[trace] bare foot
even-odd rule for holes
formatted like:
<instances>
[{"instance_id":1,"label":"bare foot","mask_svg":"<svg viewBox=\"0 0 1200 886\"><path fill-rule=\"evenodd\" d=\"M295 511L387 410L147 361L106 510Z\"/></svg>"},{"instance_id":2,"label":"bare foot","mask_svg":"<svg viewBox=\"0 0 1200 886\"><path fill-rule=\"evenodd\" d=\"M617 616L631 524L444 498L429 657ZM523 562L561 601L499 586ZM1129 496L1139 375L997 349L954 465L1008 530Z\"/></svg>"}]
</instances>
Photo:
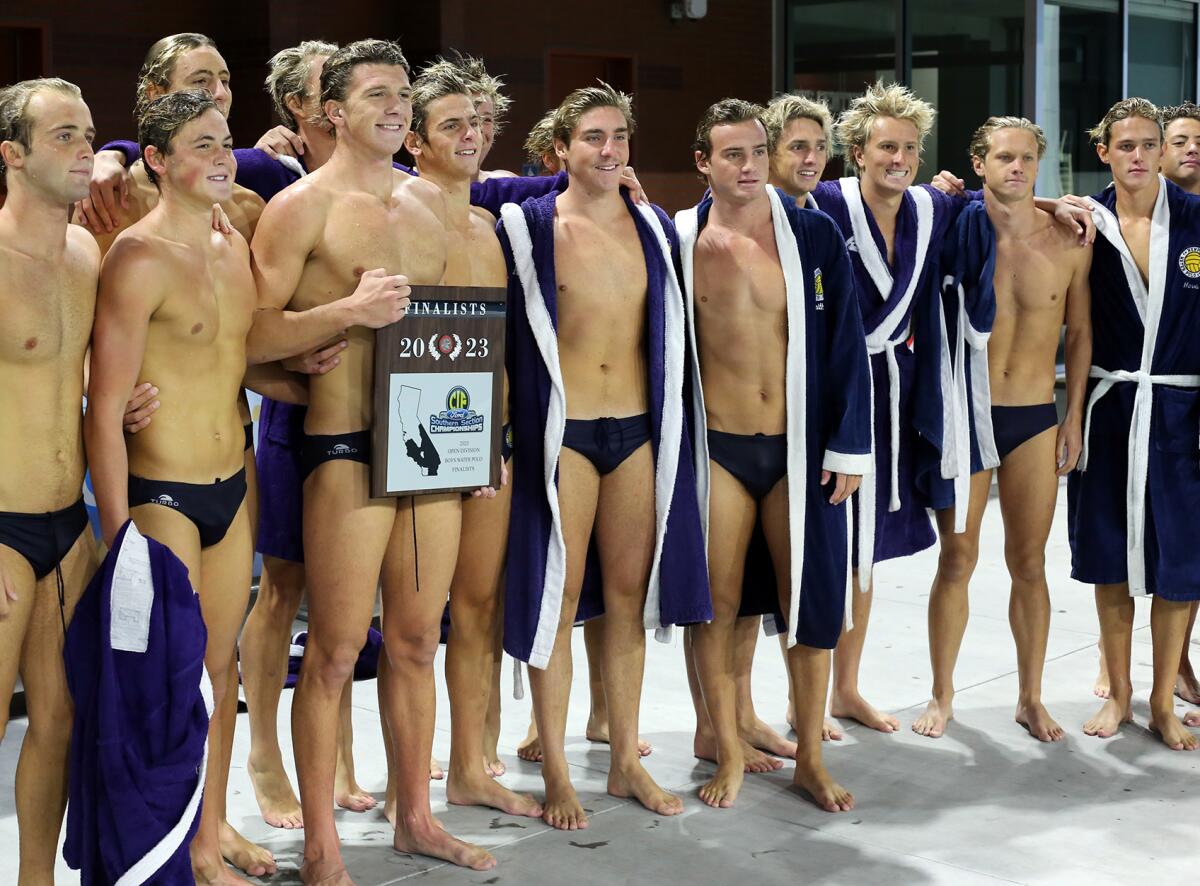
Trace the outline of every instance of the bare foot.
<instances>
[{"instance_id":1,"label":"bare foot","mask_svg":"<svg viewBox=\"0 0 1200 886\"><path fill-rule=\"evenodd\" d=\"M525 740L518 746L517 751L518 758L528 762L541 763L543 758L542 755L542 749L535 722L531 721Z\"/></svg>"},{"instance_id":2,"label":"bare foot","mask_svg":"<svg viewBox=\"0 0 1200 886\"><path fill-rule=\"evenodd\" d=\"M1200 704L1200 681L1198 681L1194 673L1181 673L1177 676L1175 694L1179 698L1189 704Z\"/></svg>"},{"instance_id":3,"label":"bare foot","mask_svg":"<svg viewBox=\"0 0 1200 886\"><path fill-rule=\"evenodd\" d=\"M598 718L591 713L585 731L586 738L592 742L608 744L610 741L608 723L606 718ZM651 754L653 749L649 743L639 737L638 744L639 756L645 757Z\"/></svg>"},{"instance_id":4,"label":"bare foot","mask_svg":"<svg viewBox=\"0 0 1200 886\"><path fill-rule=\"evenodd\" d=\"M339 858L336 865L332 871L325 865L305 861L300 865L299 873L301 882L307 886L354 886L354 883L346 871Z\"/></svg>"},{"instance_id":5,"label":"bare foot","mask_svg":"<svg viewBox=\"0 0 1200 886\"><path fill-rule=\"evenodd\" d=\"M822 741L828 741L832 740L839 741L843 739L843 733L839 724L833 718L825 718L822 728Z\"/></svg>"},{"instance_id":6,"label":"bare foot","mask_svg":"<svg viewBox=\"0 0 1200 886\"><path fill-rule=\"evenodd\" d=\"M501 776L506 773L506 766L499 758L498 754L494 748L489 752L485 752L482 758L484 774L493 778Z\"/></svg>"},{"instance_id":7,"label":"bare foot","mask_svg":"<svg viewBox=\"0 0 1200 886\"><path fill-rule=\"evenodd\" d=\"M439 762L434 757L430 757L429 774L430 780L440 780L444 779L445 775L444 771Z\"/></svg>"},{"instance_id":8,"label":"bare foot","mask_svg":"<svg viewBox=\"0 0 1200 886\"><path fill-rule=\"evenodd\" d=\"M270 826L286 829L297 829L303 827L303 818L299 801L290 784L281 764L257 769L252 761L248 761L247 771L251 779L257 801L263 818Z\"/></svg>"},{"instance_id":9,"label":"bare foot","mask_svg":"<svg viewBox=\"0 0 1200 886\"><path fill-rule=\"evenodd\" d=\"M467 843L452 836L430 818L422 823L408 823L401 820L396 829L394 840L394 850L403 853L416 854L441 859L466 868L483 871L494 869L497 860L486 850L481 847Z\"/></svg>"},{"instance_id":10,"label":"bare foot","mask_svg":"<svg viewBox=\"0 0 1200 886\"><path fill-rule=\"evenodd\" d=\"M249 841L238 832L226 821L219 825L219 843L223 859L250 876L259 877L275 874L277 869L276 862L270 851Z\"/></svg>"},{"instance_id":11,"label":"bare foot","mask_svg":"<svg viewBox=\"0 0 1200 886\"><path fill-rule=\"evenodd\" d=\"M829 773L819 761L814 765L801 764L798 761L794 775L793 786L808 795L819 808L832 813L848 811L854 808L854 800L850 792L834 781Z\"/></svg>"},{"instance_id":12,"label":"bare foot","mask_svg":"<svg viewBox=\"0 0 1200 886\"><path fill-rule=\"evenodd\" d=\"M916 733L927 737L936 738L942 737L949 721L953 719L952 706L950 702L940 703L936 700L931 700L927 706L926 711L914 721L911 728Z\"/></svg>"},{"instance_id":13,"label":"bare foot","mask_svg":"<svg viewBox=\"0 0 1200 886\"><path fill-rule=\"evenodd\" d=\"M349 876L339 858L334 869L330 870L327 866L306 861L301 864L299 872L301 882L307 886L354 886L354 882Z\"/></svg>"},{"instance_id":14,"label":"bare foot","mask_svg":"<svg viewBox=\"0 0 1200 886\"><path fill-rule=\"evenodd\" d=\"M739 739L744 764L743 771L747 773L761 773L780 770L784 766L783 761L769 755L750 745L743 739ZM697 733L694 739L694 755L699 759L714 763L718 762L715 737L710 734L703 734Z\"/></svg>"},{"instance_id":15,"label":"bare foot","mask_svg":"<svg viewBox=\"0 0 1200 886\"><path fill-rule=\"evenodd\" d=\"M489 807L511 815L541 818L543 814L542 806L536 802L532 796L513 792L486 775L472 779L458 778L452 768L446 787L447 802L454 805Z\"/></svg>"},{"instance_id":16,"label":"bare foot","mask_svg":"<svg viewBox=\"0 0 1200 886\"><path fill-rule=\"evenodd\" d=\"M549 826L563 830L575 830L588 828L589 823L586 814L570 781L565 778L561 783L554 779L546 779L546 799L543 805L542 819Z\"/></svg>"},{"instance_id":17,"label":"bare foot","mask_svg":"<svg viewBox=\"0 0 1200 886\"><path fill-rule=\"evenodd\" d=\"M1030 735L1044 742L1056 742L1062 740L1065 735L1064 731L1050 715L1041 702L1027 704L1019 704L1016 710L1015 721L1026 728Z\"/></svg>"},{"instance_id":18,"label":"bare foot","mask_svg":"<svg viewBox=\"0 0 1200 886\"><path fill-rule=\"evenodd\" d=\"M731 760L726 764L720 764L712 779L699 789L699 796L702 801L711 807L718 808L728 808L733 806L744 779L744 767L741 760Z\"/></svg>"},{"instance_id":19,"label":"bare foot","mask_svg":"<svg viewBox=\"0 0 1200 886\"><path fill-rule=\"evenodd\" d=\"M1200 710L1194 710L1186 713L1183 718L1183 722L1186 726L1193 727L1200 727Z\"/></svg>"},{"instance_id":20,"label":"bare foot","mask_svg":"<svg viewBox=\"0 0 1200 886\"><path fill-rule=\"evenodd\" d=\"M785 739L763 721L757 718L746 730L739 728L740 737L754 747L773 755L790 759L795 757L797 747L796 743Z\"/></svg>"},{"instance_id":21,"label":"bare foot","mask_svg":"<svg viewBox=\"0 0 1200 886\"><path fill-rule=\"evenodd\" d=\"M355 812L364 812L374 808L377 804L377 800L369 793L358 785L353 777L349 775L342 766L338 766L335 781L334 799L337 806Z\"/></svg>"},{"instance_id":22,"label":"bare foot","mask_svg":"<svg viewBox=\"0 0 1200 886\"><path fill-rule=\"evenodd\" d=\"M1123 705L1115 699L1109 697L1095 715L1084 724L1083 730L1085 734L1102 738L1107 738L1116 734L1121 724L1132 721L1129 701Z\"/></svg>"},{"instance_id":23,"label":"bare foot","mask_svg":"<svg viewBox=\"0 0 1200 886\"><path fill-rule=\"evenodd\" d=\"M670 816L680 814L683 810L683 804L681 799L658 786L639 761L621 772L616 767L610 768L608 780L608 793L613 796L624 798L633 797L649 810L659 815Z\"/></svg>"},{"instance_id":24,"label":"bare foot","mask_svg":"<svg viewBox=\"0 0 1200 886\"><path fill-rule=\"evenodd\" d=\"M1105 668L1101 666L1093 687L1093 694L1097 697L1104 699L1110 698L1110 684L1108 675Z\"/></svg>"},{"instance_id":25,"label":"bare foot","mask_svg":"<svg viewBox=\"0 0 1200 886\"><path fill-rule=\"evenodd\" d=\"M881 712L867 702L857 693L842 695L835 690L831 696L830 716L840 719L851 719L880 732L891 733L899 730L899 722L896 717Z\"/></svg>"},{"instance_id":26,"label":"bare foot","mask_svg":"<svg viewBox=\"0 0 1200 886\"><path fill-rule=\"evenodd\" d=\"M251 886L248 881L238 875L226 865L223 859L199 856L193 845L191 857L191 863L194 881L199 886Z\"/></svg>"},{"instance_id":27,"label":"bare foot","mask_svg":"<svg viewBox=\"0 0 1200 886\"><path fill-rule=\"evenodd\" d=\"M1160 737L1164 744L1172 750L1181 750L1192 751L1200 747L1200 739L1187 730L1183 722L1172 713L1161 717L1153 714L1148 725L1151 731Z\"/></svg>"}]
</instances>

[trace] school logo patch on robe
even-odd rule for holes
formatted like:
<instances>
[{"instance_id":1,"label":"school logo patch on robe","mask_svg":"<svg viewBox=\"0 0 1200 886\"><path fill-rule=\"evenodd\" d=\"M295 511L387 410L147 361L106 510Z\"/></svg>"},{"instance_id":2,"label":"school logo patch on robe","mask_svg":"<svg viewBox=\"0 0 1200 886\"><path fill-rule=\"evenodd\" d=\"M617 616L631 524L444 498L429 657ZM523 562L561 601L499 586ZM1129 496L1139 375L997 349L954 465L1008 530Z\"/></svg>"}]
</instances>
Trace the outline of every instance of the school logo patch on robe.
<instances>
[{"instance_id":1,"label":"school logo patch on robe","mask_svg":"<svg viewBox=\"0 0 1200 886\"><path fill-rule=\"evenodd\" d=\"M1193 279L1200 278L1200 247L1190 247L1181 252L1178 262L1179 268L1186 277Z\"/></svg>"},{"instance_id":2,"label":"school logo patch on robe","mask_svg":"<svg viewBox=\"0 0 1200 886\"><path fill-rule=\"evenodd\" d=\"M815 310L823 310L824 304L823 276L821 268L816 268L813 275L814 282Z\"/></svg>"}]
</instances>

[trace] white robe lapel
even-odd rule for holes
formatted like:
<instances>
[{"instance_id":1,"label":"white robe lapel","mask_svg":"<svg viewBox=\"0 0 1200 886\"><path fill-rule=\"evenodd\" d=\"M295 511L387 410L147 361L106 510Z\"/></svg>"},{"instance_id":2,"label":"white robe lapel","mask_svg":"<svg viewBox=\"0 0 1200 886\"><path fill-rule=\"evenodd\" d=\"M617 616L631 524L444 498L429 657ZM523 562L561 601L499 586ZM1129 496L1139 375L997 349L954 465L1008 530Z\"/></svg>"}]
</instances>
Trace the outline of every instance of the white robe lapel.
<instances>
[{"instance_id":1,"label":"white robe lapel","mask_svg":"<svg viewBox=\"0 0 1200 886\"><path fill-rule=\"evenodd\" d=\"M547 557L540 611L529 660L530 665L544 669L548 665L557 632L565 587L566 555L555 475L561 451L566 419L566 394L559 361L557 338L539 282L534 262L531 236L524 213L518 205L510 203L501 207L501 219L512 248L516 270L524 291L527 319L551 382L544 441L544 480L546 497L552 520L551 532L547 542Z\"/></svg>"}]
</instances>

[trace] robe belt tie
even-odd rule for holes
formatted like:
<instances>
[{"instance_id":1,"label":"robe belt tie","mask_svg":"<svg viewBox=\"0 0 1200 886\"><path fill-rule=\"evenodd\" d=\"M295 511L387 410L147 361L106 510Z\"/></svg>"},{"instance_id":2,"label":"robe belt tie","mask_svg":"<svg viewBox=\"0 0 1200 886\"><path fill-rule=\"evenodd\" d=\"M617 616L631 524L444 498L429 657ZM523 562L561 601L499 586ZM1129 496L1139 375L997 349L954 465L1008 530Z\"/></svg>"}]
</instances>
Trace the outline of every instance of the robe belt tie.
<instances>
[{"instance_id":1,"label":"robe belt tie","mask_svg":"<svg viewBox=\"0 0 1200 886\"><path fill-rule=\"evenodd\" d=\"M1146 493L1154 390L1155 384L1189 388L1200 388L1200 375L1156 374L1140 370L1109 370L1093 365L1088 375L1099 380L1088 401L1085 416L1082 453L1077 468L1086 472L1093 410L1096 403L1118 383L1137 384L1128 444L1128 465L1126 483L1126 535L1127 575L1130 596L1145 595L1147 591L1144 542Z\"/></svg>"}]
</instances>

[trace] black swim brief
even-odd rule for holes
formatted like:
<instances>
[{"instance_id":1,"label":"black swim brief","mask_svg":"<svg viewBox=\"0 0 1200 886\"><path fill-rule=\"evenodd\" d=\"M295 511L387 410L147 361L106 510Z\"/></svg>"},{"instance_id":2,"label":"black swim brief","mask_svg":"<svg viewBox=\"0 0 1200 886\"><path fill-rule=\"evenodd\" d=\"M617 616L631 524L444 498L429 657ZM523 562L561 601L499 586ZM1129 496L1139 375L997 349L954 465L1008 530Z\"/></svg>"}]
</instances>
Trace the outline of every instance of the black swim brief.
<instances>
[{"instance_id":1,"label":"black swim brief","mask_svg":"<svg viewBox=\"0 0 1200 886\"><path fill-rule=\"evenodd\" d=\"M589 460L601 476L610 473L651 438L651 432L648 413L622 418L602 418L587 420L567 420L562 445L579 453Z\"/></svg>"},{"instance_id":2,"label":"black swim brief","mask_svg":"<svg viewBox=\"0 0 1200 886\"><path fill-rule=\"evenodd\" d=\"M1022 444L1048 429L1058 424L1057 410L1054 402L1027 406L992 406L991 410L994 439L1001 462L1014 450Z\"/></svg>"},{"instance_id":3,"label":"black swim brief","mask_svg":"<svg viewBox=\"0 0 1200 886\"><path fill-rule=\"evenodd\" d=\"M709 456L731 474L749 493L757 501L765 497L787 473L787 436L758 434L750 435L733 434L709 429L707 433Z\"/></svg>"},{"instance_id":4,"label":"black swim brief","mask_svg":"<svg viewBox=\"0 0 1200 886\"><path fill-rule=\"evenodd\" d=\"M300 448L301 478L302 482L320 465L326 462L338 460L347 460L370 465L371 442L369 429L347 433L328 435L305 435Z\"/></svg>"},{"instance_id":5,"label":"black swim brief","mask_svg":"<svg viewBox=\"0 0 1200 886\"><path fill-rule=\"evenodd\" d=\"M254 443L253 430L253 422L244 425L245 442L244 451L253 450Z\"/></svg>"},{"instance_id":6,"label":"black swim brief","mask_svg":"<svg viewBox=\"0 0 1200 886\"><path fill-rule=\"evenodd\" d=\"M0 512L0 543L11 548L25 558L32 568L36 579L40 580L53 572L72 547L88 524L88 516L81 497L76 503L58 511L39 514Z\"/></svg>"},{"instance_id":7,"label":"black swim brief","mask_svg":"<svg viewBox=\"0 0 1200 886\"><path fill-rule=\"evenodd\" d=\"M245 468L227 479L215 481L211 484L195 484L145 479L130 475L128 497L130 508L146 504L155 504L177 510L194 524L198 531L202 549L218 544L224 538L246 495L247 489Z\"/></svg>"}]
</instances>

